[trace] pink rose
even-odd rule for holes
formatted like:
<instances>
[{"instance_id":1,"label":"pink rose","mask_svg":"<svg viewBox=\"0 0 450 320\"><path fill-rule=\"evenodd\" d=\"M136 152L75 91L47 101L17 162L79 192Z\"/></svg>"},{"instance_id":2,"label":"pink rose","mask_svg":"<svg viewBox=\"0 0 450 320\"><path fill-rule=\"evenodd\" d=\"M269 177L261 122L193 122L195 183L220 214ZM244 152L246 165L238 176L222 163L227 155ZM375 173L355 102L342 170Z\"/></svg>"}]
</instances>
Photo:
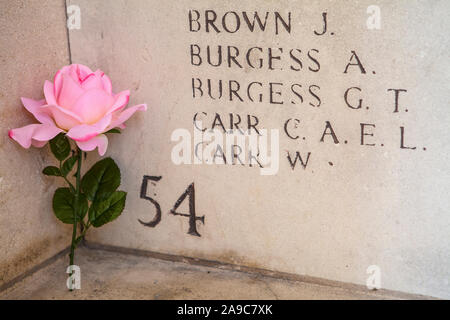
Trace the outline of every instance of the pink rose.
<instances>
[{"instance_id":1,"label":"pink rose","mask_svg":"<svg viewBox=\"0 0 450 320\"><path fill-rule=\"evenodd\" d=\"M104 133L113 128L125 128L124 122L130 118L137 110L145 111L147 108L146 103L127 108L130 93L128 89L114 95L110 79L100 70L93 72L86 66L79 64L73 64L60 69L55 75L53 83L45 80L44 89L45 99L38 101L26 98L21 98L23 105L38 120L40 124L31 124L24 127L10 130L8 135L24 148L28 148L32 145L36 147L41 147L61 132L65 132L67 136L74 140L80 149L84 151L91 151L98 147L98 151L101 156L107 151L108 139Z\"/></svg>"}]
</instances>

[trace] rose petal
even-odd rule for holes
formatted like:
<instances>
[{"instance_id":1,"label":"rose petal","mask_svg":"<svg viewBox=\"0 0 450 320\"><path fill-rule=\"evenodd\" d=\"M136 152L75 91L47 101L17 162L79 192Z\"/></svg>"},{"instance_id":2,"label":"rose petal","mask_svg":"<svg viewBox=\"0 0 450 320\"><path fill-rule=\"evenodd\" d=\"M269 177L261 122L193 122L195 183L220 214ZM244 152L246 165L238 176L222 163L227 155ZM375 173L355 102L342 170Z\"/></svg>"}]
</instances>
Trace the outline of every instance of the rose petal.
<instances>
[{"instance_id":1,"label":"rose petal","mask_svg":"<svg viewBox=\"0 0 450 320\"><path fill-rule=\"evenodd\" d=\"M129 90L125 90L115 95L115 100L114 104L110 107L107 113L112 113L124 108L128 103L129 101L130 92Z\"/></svg>"},{"instance_id":2,"label":"rose petal","mask_svg":"<svg viewBox=\"0 0 450 320\"><path fill-rule=\"evenodd\" d=\"M104 116L99 122L92 125L84 124L79 125L72 128L68 131L67 136L71 138L76 141L84 142L104 132L110 123L112 118L111 114Z\"/></svg>"},{"instance_id":3,"label":"rose petal","mask_svg":"<svg viewBox=\"0 0 450 320\"><path fill-rule=\"evenodd\" d=\"M103 75L101 78L103 83L103 87L106 92L110 94L112 94L112 84L110 78L104 74Z\"/></svg>"},{"instance_id":4,"label":"rose petal","mask_svg":"<svg viewBox=\"0 0 450 320\"><path fill-rule=\"evenodd\" d=\"M61 89L57 98L57 103L52 103L63 107L70 110L74 110L74 106L78 99L84 92L80 84L76 82L73 78L66 73L62 73L62 82ZM48 102L47 99L48 104L53 104Z\"/></svg>"},{"instance_id":5,"label":"rose petal","mask_svg":"<svg viewBox=\"0 0 450 320\"><path fill-rule=\"evenodd\" d=\"M81 81L82 81L89 75L94 72L90 69L90 68L84 65L80 64L73 64L74 67L77 73L80 80Z\"/></svg>"},{"instance_id":6,"label":"rose petal","mask_svg":"<svg viewBox=\"0 0 450 320\"><path fill-rule=\"evenodd\" d=\"M40 100L35 100L27 98L22 97L21 100L23 104L27 111L29 111L40 123L47 124L54 124L54 122L51 117L49 113L42 109L42 105L43 107L46 103L46 99Z\"/></svg>"},{"instance_id":7,"label":"rose petal","mask_svg":"<svg viewBox=\"0 0 450 320\"><path fill-rule=\"evenodd\" d=\"M102 78L103 72L102 72L98 70L94 73L92 73L87 76L81 83L81 85L84 90L95 89L104 89Z\"/></svg>"},{"instance_id":8,"label":"rose petal","mask_svg":"<svg viewBox=\"0 0 450 320\"><path fill-rule=\"evenodd\" d=\"M76 114L65 108L55 105L45 105L41 107L42 112L50 113L55 122L56 122L57 126L67 131L73 127L82 123L82 119Z\"/></svg>"},{"instance_id":9,"label":"rose petal","mask_svg":"<svg viewBox=\"0 0 450 320\"><path fill-rule=\"evenodd\" d=\"M67 73L76 83L80 83L90 74L94 72L88 67L80 64L72 64L69 69Z\"/></svg>"},{"instance_id":10,"label":"rose petal","mask_svg":"<svg viewBox=\"0 0 450 320\"><path fill-rule=\"evenodd\" d=\"M111 123L107 129L108 130L112 129L113 128L118 127L124 123L126 121L137 111L146 111L147 109L147 105L145 104L140 104L126 109L115 116L111 122Z\"/></svg>"},{"instance_id":11,"label":"rose petal","mask_svg":"<svg viewBox=\"0 0 450 320\"><path fill-rule=\"evenodd\" d=\"M46 80L44 84L44 93L47 104L51 104L54 105L56 104L56 100L54 92L54 87L52 83L50 81Z\"/></svg>"},{"instance_id":12,"label":"rose petal","mask_svg":"<svg viewBox=\"0 0 450 320\"><path fill-rule=\"evenodd\" d=\"M92 89L85 92L76 102L73 108L76 112L83 120L84 123L91 124L98 122L107 112L111 105L113 105L114 101L113 97L107 94L104 90L98 89Z\"/></svg>"},{"instance_id":13,"label":"rose petal","mask_svg":"<svg viewBox=\"0 0 450 320\"><path fill-rule=\"evenodd\" d=\"M102 156L105 154L108 144L108 140L106 136L107 135L102 134L85 141L76 141L77 144L80 149L84 151L91 151L98 147L98 151L100 156Z\"/></svg>"},{"instance_id":14,"label":"rose petal","mask_svg":"<svg viewBox=\"0 0 450 320\"><path fill-rule=\"evenodd\" d=\"M9 137L13 139L18 142L21 146L25 148L29 148L32 144L37 147L42 147L48 141L55 137L59 133L64 131L54 125L46 124L32 124L19 128L13 129L9 131Z\"/></svg>"},{"instance_id":15,"label":"rose petal","mask_svg":"<svg viewBox=\"0 0 450 320\"><path fill-rule=\"evenodd\" d=\"M64 67L57 71L54 77L54 94L57 99L59 96L62 85L62 74L69 72L69 70L71 66L64 66Z\"/></svg>"}]
</instances>

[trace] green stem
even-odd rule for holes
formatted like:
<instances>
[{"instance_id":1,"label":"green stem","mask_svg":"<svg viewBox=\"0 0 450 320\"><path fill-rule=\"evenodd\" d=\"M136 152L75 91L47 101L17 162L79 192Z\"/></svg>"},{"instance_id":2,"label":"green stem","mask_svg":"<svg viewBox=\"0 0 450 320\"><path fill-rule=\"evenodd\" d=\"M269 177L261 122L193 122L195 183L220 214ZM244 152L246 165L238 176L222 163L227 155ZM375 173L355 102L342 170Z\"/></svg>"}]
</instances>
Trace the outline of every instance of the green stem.
<instances>
[{"instance_id":1,"label":"green stem","mask_svg":"<svg viewBox=\"0 0 450 320\"><path fill-rule=\"evenodd\" d=\"M62 178L66 181L70 188L72 192L75 192L75 188L72 183L68 180L66 176L62 176ZM59 161L59 168L62 173L62 161Z\"/></svg>"},{"instance_id":2,"label":"green stem","mask_svg":"<svg viewBox=\"0 0 450 320\"><path fill-rule=\"evenodd\" d=\"M69 186L73 193L74 191L75 193L75 188L74 187L66 177L63 177L66 182L67 182Z\"/></svg>"},{"instance_id":3,"label":"green stem","mask_svg":"<svg viewBox=\"0 0 450 320\"><path fill-rule=\"evenodd\" d=\"M82 232L80 236L81 237L84 239L84 237L87 231L90 226L90 224L86 224L84 227L84 230Z\"/></svg>"},{"instance_id":4,"label":"green stem","mask_svg":"<svg viewBox=\"0 0 450 320\"><path fill-rule=\"evenodd\" d=\"M82 154L81 150L77 147L77 162L76 181L75 192L74 211L74 215L73 230L71 246L70 257L70 265L74 265L74 253L76 245L75 243L77 230L77 216L78 208L80 193L80 184L81 170L82 158Z\"/></svg>"}]
</instances>

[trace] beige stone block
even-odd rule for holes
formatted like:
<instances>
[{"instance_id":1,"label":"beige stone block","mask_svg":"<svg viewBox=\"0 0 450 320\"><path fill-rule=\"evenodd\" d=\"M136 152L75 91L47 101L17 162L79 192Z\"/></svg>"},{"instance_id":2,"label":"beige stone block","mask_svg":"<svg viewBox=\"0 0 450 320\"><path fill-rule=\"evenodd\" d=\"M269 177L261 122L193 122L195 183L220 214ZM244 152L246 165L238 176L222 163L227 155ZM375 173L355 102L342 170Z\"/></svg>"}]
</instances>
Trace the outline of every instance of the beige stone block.
<instances>
[{"instance_id":1,"label":"beige stone block","mask_svg":"<svg viewBox=\"0 0 450 320\"><path fill-rule=\"evenodd\" d=\"M41 170L47 165L54 164L54 158L50 156L48 146L41 149L32 148L27 150L8 138L8 130L14 128L37 122L22 106L20 97L43 99L43 85L45 80L51 80L55 72L61 67L69 63L68 47L65 24L65 10L63 1L2 1L0 5L0 285L8 281L55 254L70 244L70 229L62 225L53 215L51 201L57 183L55 178L42 176Z\"/></svg>"}]
</instances>

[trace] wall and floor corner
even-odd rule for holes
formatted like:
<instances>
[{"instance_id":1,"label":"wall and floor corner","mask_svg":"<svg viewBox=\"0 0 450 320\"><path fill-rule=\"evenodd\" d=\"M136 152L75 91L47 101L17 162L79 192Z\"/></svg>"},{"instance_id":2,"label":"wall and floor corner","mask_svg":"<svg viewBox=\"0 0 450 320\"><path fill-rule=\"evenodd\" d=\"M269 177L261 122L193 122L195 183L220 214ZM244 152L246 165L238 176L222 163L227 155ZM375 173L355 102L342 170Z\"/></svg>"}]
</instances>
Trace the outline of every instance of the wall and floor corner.
<instances>
[{"instance_id":1,"label":"wall and floor corner","mask_svg":"<svg viewBox=\"0 0 450 320\"><path fill-rule=\"evenodd\" d=\"M112 78L115 92L131 89L130 105L146 102L150 110L130 120L123 134L111 137L107 155L112 156L122 169L122 188L128 191L127 207L119 219L88 236L90 243L190 257L362 285L366 283L368 267L374 265L381 271L383 288L450 299L449 132L449 40L444 31L450 28L446 15L450 9L448 1L350 1L344 6L336 1L315 1L307 5L297 1L182 1L171 4L151 0L105 1L67 0L67 6L78 7L82 23L67 34L64 1L1 3L1 92L0 181L1 204L0 229L0 285L67 247L71 232L52 216L51 196L56 186L53 179L44 178L40 172L49 159L46 149L27 151L8 141L7 130L31 121L21 110L19 96L42 98L41 83L70 60L103 70ZM261 176L258 166L238 165L175 165L172 160L172 133L181 127L192 132L195 113L210 127L218 123L216 113L226 127L231 115L243 122L259 120L258 128L280 129L280 166L277 175ZM169 213L179 197L193 182L195 187L195 207L197 219L194 224L199 237L189 233L189 218ZM368 8L376 4L381 11L381 28L372 30L367 28ZM243 14L252 19L255 10L263 19L268 12L266 28L250 30ZM223 63L216 67L208 65L207 46L214 53L212 64L217 64L218 47L222 47ZM204 21L207 14L218 17L207 33ZM230 83L240 86L239 98L226 90ZM190 214L187 196L176 211ZM297 151L302 156L305 166L291 164ZM283 132L287 119L299 120L298 126L288 123L287 129L291 137ZM158 222L155 208L148 197L159 203L161 214ZM208 98L208 78L213 84L213 98ZM290 23L276 25L276 13ZM218 98L218 80L224 85L222 98ZM146 184L142 193L144 175L155 177ZM192 86L198 86L203 81L203 95ZM363 99L363 108L357 108L359 97ZM323 19L327 19L327 30L323 31ZM365 72L356 64L356 54ZM143 222L156 221L151 228Z\"/></svg>"}]
</instances>

